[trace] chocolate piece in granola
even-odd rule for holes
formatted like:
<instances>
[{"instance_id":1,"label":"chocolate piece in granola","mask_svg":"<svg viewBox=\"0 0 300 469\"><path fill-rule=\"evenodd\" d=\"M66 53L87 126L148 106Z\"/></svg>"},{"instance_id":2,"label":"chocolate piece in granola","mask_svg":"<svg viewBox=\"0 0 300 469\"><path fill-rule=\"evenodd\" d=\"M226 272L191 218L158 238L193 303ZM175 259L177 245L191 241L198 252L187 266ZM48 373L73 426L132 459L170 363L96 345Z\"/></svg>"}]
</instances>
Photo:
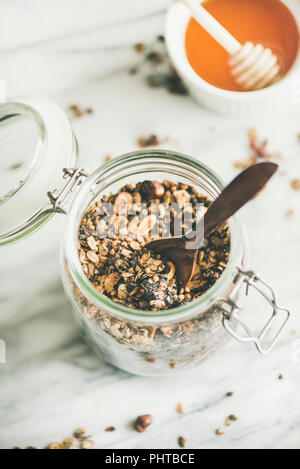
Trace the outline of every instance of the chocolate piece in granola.
<instances>
[{"instance_id":1,"label":"chocolate piece in granola","mask_svg":"<svg viewBox=\"0 0 300 469\"><path fill-rule=\"evenodd\" d=\"M163 197L165 193L165 189L163 185L156 181L144 181L141 185L141 193L142 195L147 201Z\"/></svg>"}]
</instances>

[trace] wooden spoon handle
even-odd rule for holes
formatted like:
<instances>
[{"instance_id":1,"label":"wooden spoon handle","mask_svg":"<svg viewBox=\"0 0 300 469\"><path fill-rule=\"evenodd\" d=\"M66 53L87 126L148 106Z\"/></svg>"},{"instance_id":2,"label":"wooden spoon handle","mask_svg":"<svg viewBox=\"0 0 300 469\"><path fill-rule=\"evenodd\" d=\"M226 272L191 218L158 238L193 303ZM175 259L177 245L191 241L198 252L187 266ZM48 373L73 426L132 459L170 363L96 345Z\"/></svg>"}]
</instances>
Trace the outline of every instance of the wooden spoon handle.
<instances>
[{"instance_id":1,"label":"wooden spoon handle","mask_svg":"<svg viewBox=\"0 0 300 469\"><path fill-rule=\"evenodd\" d=\"M237 176L222 192L219 196L210 206L204 217L204 236L206 236L217 227L227 220L258 193L277 170L278 166L277 164L269 162L263 162L249 167Z\"/></svg>"}]
</instances>

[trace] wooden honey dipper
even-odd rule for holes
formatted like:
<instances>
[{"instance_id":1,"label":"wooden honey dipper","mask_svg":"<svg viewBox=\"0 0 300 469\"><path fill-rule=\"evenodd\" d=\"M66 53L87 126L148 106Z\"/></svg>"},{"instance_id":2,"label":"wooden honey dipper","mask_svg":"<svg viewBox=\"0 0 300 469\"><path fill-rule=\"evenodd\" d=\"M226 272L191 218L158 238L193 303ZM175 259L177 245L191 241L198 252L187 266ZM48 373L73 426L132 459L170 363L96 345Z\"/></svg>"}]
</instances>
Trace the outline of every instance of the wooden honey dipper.
<instances>
[{"instance_id":1,"label":"wooden honey dipper","mask_svg":"<svg viewBox=\"0 0 300 469\"><path fill-rule=\"evenodd\" d=\"M238 85L246 91L258 90L266 87L278 81L281 75L281 67L279 63L278 58L269 48L265 48L260 44L255 44L248 42L242 45L199 3L199 0L179 0L188 7L196 21L225 49L230 55L228 63L233 77Z\"/></svg>"}]
</instances>

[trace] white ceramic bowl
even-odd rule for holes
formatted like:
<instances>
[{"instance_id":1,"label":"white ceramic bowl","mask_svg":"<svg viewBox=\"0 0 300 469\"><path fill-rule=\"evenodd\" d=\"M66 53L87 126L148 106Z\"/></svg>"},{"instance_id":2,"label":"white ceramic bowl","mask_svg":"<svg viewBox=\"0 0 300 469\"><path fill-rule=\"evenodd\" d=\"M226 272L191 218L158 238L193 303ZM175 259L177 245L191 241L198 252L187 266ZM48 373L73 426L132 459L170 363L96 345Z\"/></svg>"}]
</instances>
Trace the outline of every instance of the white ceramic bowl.
<instances>
[{"instance_id":1,"label":"white ceramic bowl","mask_svg":"<svg viewBox=\"0 0 300 469\"><path fill-rule=\"evenodd\" d=\"M172 61L178 73L184 82L190 92L198 102L208 108L221 113L240 116L244 116L256 114L268 111L274 112L275 109L282 110L300 102L300 56L299 52L294 64L288 73L277 83L267 88L261 90L248 92L234 92L221 89L210 84L198 76L191 66L187 59L185 51L185 39L186 29L191 16L186 6L179 2L175 2L170 8L167 15L165 37L166 35L166 44ZM294 16L299 28L300 22L300 0L281 0L290 10Z\"/></svg>"}]
</instances>

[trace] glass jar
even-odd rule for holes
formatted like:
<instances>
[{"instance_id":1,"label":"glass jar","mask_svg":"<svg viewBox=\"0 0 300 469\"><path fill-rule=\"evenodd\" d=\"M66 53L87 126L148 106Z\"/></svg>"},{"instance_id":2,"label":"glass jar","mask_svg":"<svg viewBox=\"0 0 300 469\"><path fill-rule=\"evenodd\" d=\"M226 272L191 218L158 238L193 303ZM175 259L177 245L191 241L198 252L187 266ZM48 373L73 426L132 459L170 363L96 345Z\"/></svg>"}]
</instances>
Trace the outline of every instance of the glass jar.
<instances>
[{"instance_id":1,"label":"glass jar","mask_svg":"<svg viewBox=\"0 0 300 469\"><path fill-rule=\"evenodd\" d=\"M229 221L231 243L228 263L221 276L212 287L199 298L186 305L169 310L157 312L135 310L114 302L97 292L83 272L78 253L78 235L80 223L87 210L104 195L117 192L123 185L151 179L161 181L166 179L190 185L211 199L215 199L223 188L223 183L211 170L193 158L170 151L141 151L122 156L101 167L88 177L81 168L63 169L64 180L59 181L62 160L56 157L55 152L65 159L76 160L77 148L70 126L63 117L63 111L47 101L38 100L32 109L32 99L30 103L6 103L0 106L0 132L12 120L21 118L25 114L31 118L38 129L34 160L39 162L16 192L10 191L7 197L0 200L0 219L5 218L5 229L0 228L0 245L15 241L40 226L55 213L68 213L66 232L62 248L62 265L61 274L64 286L72 305L75 317L85 338L106 361L129 372L149 376L161 376L187 370L196 366L213 352L232 335L239 341L252 341L261 353L266 353L273 347L288 319L290 312L277 306L274 292L251 271L245 269L245 238L238 217L234 216ZM244 296L249 293L250 288L256 289L271 307L271 315L260 333L256 336L241 319L240 311ZM47 170L55 173L55 183L60 188L54 191L46 190L52 182L52 175L40 185L39 175L43 176ZM24 198L35 202L28 206L33 209L30 218L28 209L22 223L20 203ZM265 343L265 338L274 320L279 318L280 323L272 339ZM62 118L58 130L53 119L56 113ZM8 218L7 202L13 216ZM51 154L55 161L49 160Z\"/></svg>"},{"instance_id":2,"label":"glass jar","mask_svg":"<svg viewBox=\"0 0 300 469\"><path fill-rule=\"evenodd\" d=\"M22 239L35 231L45 224L58 211L60 207L53 207L53 203L49 199L48 193L55 187L60 191L64 186L62 168L76 166L78 158L78 145L67 117L63 110L52 101L41 98L20 99L0 103L0 242L0 246L9 244Z\"/></svg>"}]
</instances>

